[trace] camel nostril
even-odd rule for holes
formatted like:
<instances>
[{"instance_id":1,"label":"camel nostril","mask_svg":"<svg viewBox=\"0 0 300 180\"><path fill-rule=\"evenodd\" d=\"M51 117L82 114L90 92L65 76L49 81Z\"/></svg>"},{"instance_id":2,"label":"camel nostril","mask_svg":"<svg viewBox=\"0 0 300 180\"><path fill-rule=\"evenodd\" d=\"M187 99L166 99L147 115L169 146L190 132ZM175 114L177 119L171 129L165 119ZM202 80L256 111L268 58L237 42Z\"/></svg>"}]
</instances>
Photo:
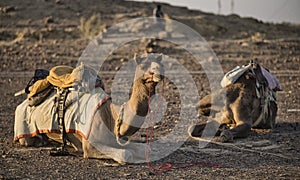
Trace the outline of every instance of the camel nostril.
<instances>
[{"instance_id":1,"label":"camel nostril","mask_svg":"<svg viewBox=\"0 0 300 180\"><path fill-rule=\"evenodd\" d=\"M153 71L149 71L148 74L150 75L154 75L154 72Z\"/></svg>"}]
</instances>

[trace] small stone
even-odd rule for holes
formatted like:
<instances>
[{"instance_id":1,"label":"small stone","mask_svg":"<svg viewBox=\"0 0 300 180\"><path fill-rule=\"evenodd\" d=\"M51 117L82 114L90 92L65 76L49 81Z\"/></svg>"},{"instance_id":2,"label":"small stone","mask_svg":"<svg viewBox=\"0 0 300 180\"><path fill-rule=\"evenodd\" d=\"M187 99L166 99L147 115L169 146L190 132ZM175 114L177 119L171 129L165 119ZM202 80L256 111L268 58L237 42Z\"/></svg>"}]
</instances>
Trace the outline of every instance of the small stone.
<instances>
[{"instance_id":1,"label":"small stone","mask_svg":"<svg viewBox=\"0 0 300 180\"><path fill-rule=\"evenodd\" d=\"M0 12L5 13L12 12L10 11L15 11L15 7L11 6L7 6L5 7L0 7Z\"/></svg>"},{"instance_id":2,"label":"small stone","mask_svg":"<svg viewBox=\"0 0 300 180\"><path fill-rule=\"evenodd\" d=\"M63 4L61 0L56 0L55 3L58 4Z\"/></svg>"},{"instance_id":3,"label":"small stone","mask_svg":"<svg viewBox=\"0 0 300 180\"><path fill-rule=\"evenodd\" d=\"M133 173L124 173L124 176L129 176Z\"/></svg>"},{"instance_id":4,"label":"small stone","mask_svg":"<svg viewBox=\"0 0 300 180\"><path fill-rule=\"evenodd\" d=\"M46 24L50 23L54 23L53 17L51 16L47 17L46 17L44 21Z\"/></svg>"}]
</instances>

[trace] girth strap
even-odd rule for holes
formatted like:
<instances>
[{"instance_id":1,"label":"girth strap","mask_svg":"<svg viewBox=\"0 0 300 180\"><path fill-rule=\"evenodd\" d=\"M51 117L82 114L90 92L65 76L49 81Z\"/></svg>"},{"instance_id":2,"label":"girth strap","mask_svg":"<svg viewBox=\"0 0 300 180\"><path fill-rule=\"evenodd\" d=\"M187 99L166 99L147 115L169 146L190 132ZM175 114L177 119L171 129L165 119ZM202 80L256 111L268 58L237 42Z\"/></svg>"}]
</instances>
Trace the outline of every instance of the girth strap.
<instances>
[{"instance_id":1,"label":"girth strap","mask_svg":"<svg viewBox=\"0 0 300 180\"><path fill-rule=\"evenodd\" d=\"M68 94L71 91L67 88L55 87L56 93L55 103L56 105L56 111L58 119L58 123L60 130L62 134L63 145L62 146L60 149L57 149L49 153L52 155L66 155L70 154L66 151L65 147L67 143L67 139L66 128L64 117L65 113L65 105Z\"/></svg>"},{"instance_id":2,"label":"girth strap","mask_svg":"<svg viewBox=\"0 0 300 180\"><path fill-rule=\"evenodd\" d=\"M268 120L270 114L269 113L270 103L273 102L277 104L276 96L275 95L274 91L271 90L267 87L266 87L263 92L263 94L260 94L261 106L261 112L258 118L253 122L252 127L255 127L261 123L266 123ZM271 128L273 128L272 125Z\"/></svg>"}]
</instances>

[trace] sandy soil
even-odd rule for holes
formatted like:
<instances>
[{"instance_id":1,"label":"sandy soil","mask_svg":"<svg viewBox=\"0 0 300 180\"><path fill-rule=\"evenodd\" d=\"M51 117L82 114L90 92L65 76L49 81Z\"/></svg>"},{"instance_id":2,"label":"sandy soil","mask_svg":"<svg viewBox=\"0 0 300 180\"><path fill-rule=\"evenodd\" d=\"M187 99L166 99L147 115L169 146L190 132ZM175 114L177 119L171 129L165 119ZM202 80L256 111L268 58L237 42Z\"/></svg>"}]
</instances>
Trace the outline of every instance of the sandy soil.
<instances>
[{"instance_id":1,"label":"sandy soil","mask_svg":"<svg viewBox=\"0 0 300 180\"><path fill-rule=\"evenodd\" d=\"M278 114L276 128L272 130L253 130L248 138L236 140L233 144L209 144L203 149L199 149L197 141L189 139L177 150L170 155L156 162L150 164L130 164L118 166L109 160L84 159L80 157L69 156L51 157L47 148L27 148L21 147L13 142L14 118L14 111L17 105L24 100L26 96L14 97L14 93L24 87L31 77L36 68L49 68L62 64L76 66L79 57L90 41L88 35L97 35L98 31L94 31L95 26L84 23L92 16L98 13L100 27L99 30L129 19L151 16L152 10L155 5L151 3L124 2L120 0L106 1L36 0L31 1L4 0L0 2L0 58L1 62L0 83L1 102L0 113L0 179L160 179L280 179L300 179L300 139L299 127L300 102L300 25L264 23L251 18L241 18L236 15L224 16L218 16L198 11L192 11L182 7L173 7L163 3L164 11L173 19L181 22L193 28L203 36L216 54L225 72L239 65L247 64L251 58L272 71L279 78L283 91L278 93ZM209 88L206 76L200 73L201 67L196 66L190 59L191 55L163 41L159 41L156 49L179 60L189 71L193 71L193 78L198 88L199 96L203 97L209 92ZM113 72L109 74L101 74L105 84L106 90L109 94L114 74L122 64L132 56L134 52L142 52L145 48L145 41L140 40L120 48L113 53L103 65L103 70ZM165 88L165 95L168 102L168 113L161 122L156 125L155 138L162 136L170 131L174 124L178 122L178 110L179 106L178 93L172 82L167 82ZM167 163L172 164L174 168L164 173L154 173L149 169ZM188 167L182 167L181 162L198 162L199 164ZM136 134L136 138L142 138L146 130L142 130ZM220 168L213 165L221 165Z\"/></svg>"}]
</instances>

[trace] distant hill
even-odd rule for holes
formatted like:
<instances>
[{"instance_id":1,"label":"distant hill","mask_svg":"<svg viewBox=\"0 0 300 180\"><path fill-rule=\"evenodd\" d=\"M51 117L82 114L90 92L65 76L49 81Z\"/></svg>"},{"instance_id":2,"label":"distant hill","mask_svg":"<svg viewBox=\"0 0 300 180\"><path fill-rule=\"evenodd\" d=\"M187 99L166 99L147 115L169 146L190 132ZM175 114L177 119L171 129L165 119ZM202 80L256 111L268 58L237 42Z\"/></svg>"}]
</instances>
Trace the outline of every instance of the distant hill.
<instances>
[{"instance_id":1,"label":"distant hill","mask_svg":"<svg viewBox=\"0 0 300 180\"><path fill-rule=\"evenodd\" d=\"M1 0L0 5L0 36L0 40L13 39L17 36L15 31L21 32L27 36L38 38L41 36L48 38L55 36L78 38L82 37L82 30L79 28L83 20L87 20L94 15L98 15L100 25L104 27L108 27L120 22L134 18L152 16L153 8L159 3L140 2L117 0L51 0ZM185 7L178 7L163 3L160 3L164 11L171 19L179 21L189 26L197 31L207 39L222 38L238 39L245 38L250 38L258 33L265 38L270 39L289 37L300 37L300 25L264 23L252 18L242 18L235 14L226 16L217 15L189 9Z\"/></svg>"}]
</instances>

